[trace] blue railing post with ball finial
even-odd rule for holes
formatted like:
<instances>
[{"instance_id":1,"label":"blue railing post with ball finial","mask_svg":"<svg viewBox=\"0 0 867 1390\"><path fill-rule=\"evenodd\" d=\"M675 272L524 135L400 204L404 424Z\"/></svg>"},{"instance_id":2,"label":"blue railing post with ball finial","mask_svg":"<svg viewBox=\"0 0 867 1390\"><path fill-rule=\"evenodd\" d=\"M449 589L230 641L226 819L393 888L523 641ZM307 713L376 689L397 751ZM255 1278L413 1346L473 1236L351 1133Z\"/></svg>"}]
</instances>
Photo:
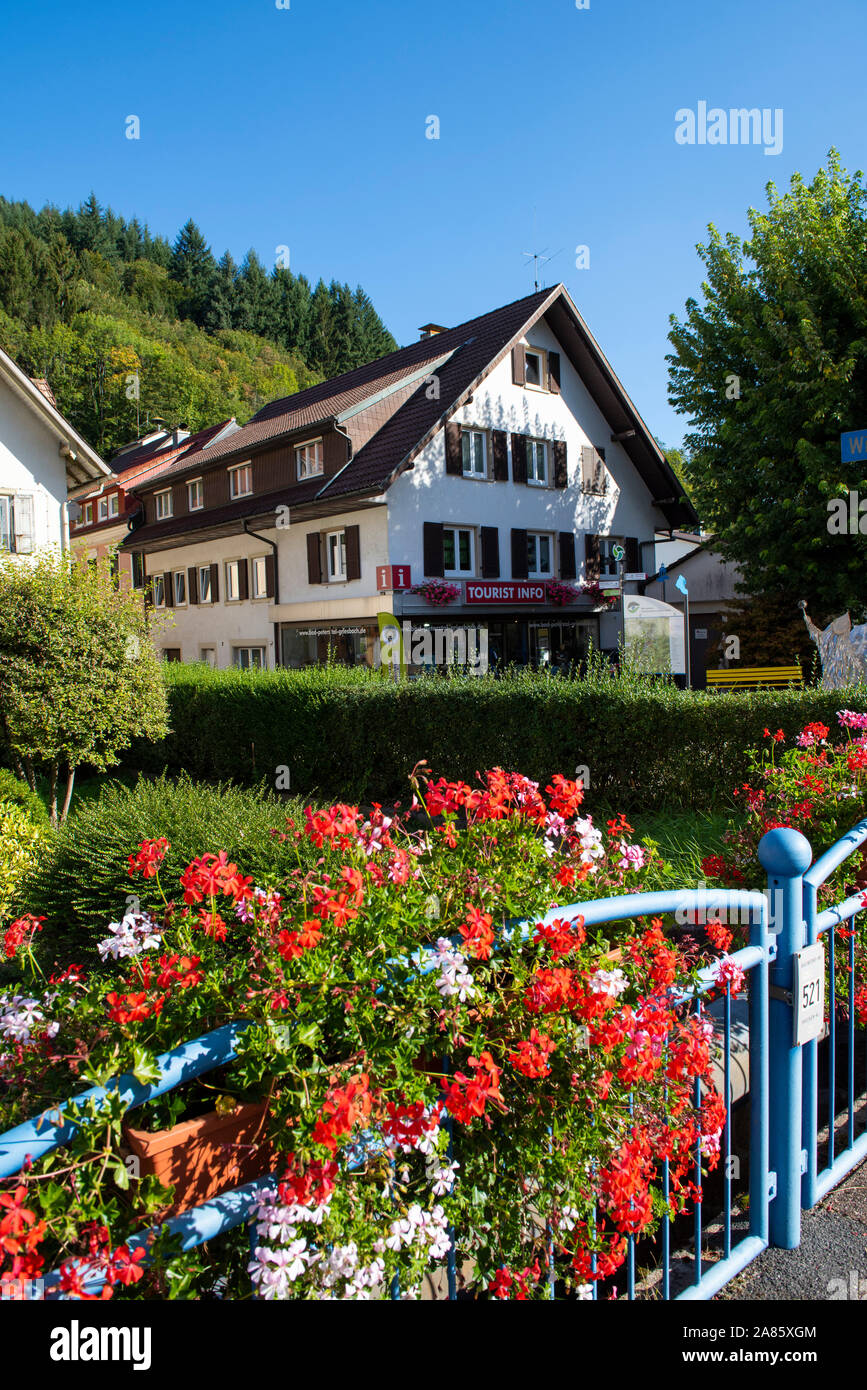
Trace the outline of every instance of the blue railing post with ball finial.
<instances>
[{"instance_id":1,"label":"blue railing post with ball finial","mask_svg":"<svg viewBox=\"0 0 867 1390\"><path fill-rule=\"evenodd\" d=\"M795 1044L793 988L796 953L804 947L803 876L813 860L810 843L798 830L779 826L766 833L758 845L758 857L768 876L769 918L772 943L777 945L769 974L770 1169L777 1188L770 1205L769 1233L771 1246L794 1250L800 1243L801 1177L803 1169L802 1128L802 1049Z\"/></svg>"}]
</instances>

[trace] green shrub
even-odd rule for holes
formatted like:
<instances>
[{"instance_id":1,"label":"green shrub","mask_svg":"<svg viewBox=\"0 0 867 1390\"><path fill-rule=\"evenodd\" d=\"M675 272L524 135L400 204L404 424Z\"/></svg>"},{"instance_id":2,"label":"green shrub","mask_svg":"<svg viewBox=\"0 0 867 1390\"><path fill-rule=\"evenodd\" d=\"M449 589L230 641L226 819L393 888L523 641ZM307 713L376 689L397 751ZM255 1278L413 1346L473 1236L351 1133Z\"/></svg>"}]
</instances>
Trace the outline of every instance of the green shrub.
<instances>
[{"instance_id":1,"label":"green shrub","mask_svg":"<svg viewBox=\"0 0 867 1390\"><path fill-rule=\"evenodd\" d=\"M137 895L143 906L158 906L161 901L153 879L129 879L128 858L143 840L166 837L171 844L161 876L168 897L180 898L178 875L193 857L222 848L255 881L282 877L298 860L294 840L282 844L270 831L284 829L286 815L298 812L299 807L257 788L197 784L184 775L175 780L165 776L155 780L142 777L132 789L114 781L105 785L99 797L81 803L53 838L48 859L30 877L25 889L28 910L46 916L45 936L74 952L88 944L87 937L125 913L127 893ZM303 853L308 845L306 839L299 842Z\"/></svg>"},{"instance_id":2,"label":"green shrub","mask_svg":"<svg viewBox=\"0 0 867 1390\"><path fill-rule=\"evenodd\" d=\"M36 826L48 825L48 812L40 796L30 788L26 781L16 776L14 772L7 768L0 768L0 807L11 805L19 807Z\"/></svg>"},{"instance_id":3,"label":"green shrub","mask_svg":"<svg viewBox=\"0 0 867 1390\"><path fill-rule=\"evenodd\" d=\"M426 759L437 774L473 780L476 771L497 766L521 771L544 784L557 771L570 775L581 765L589 767L589 804L634 811L679 806L710 811L730 808L732 789L748 775L747 748L760 744L765 725L792 735L813 719L833 725L837 708L865 706L866 691L774 690L729 694L683 691L663 680L597 677L582 680L528 672L503 675L435 677L393 684L380 673L314 668L308 671L240 672L176 665L166 668L172 733L160 743L137 743L126 764L152 772L184 769L197 778L277 785L278 768L289 767L292 793L311 799L385 800L406 794L408 773L419 759Z\"/></svg>"},{"instance_id":4,"label":"green shrub","mask_svg":"<svg viewBox=\"0 0 867 1390\"><path fill-rule=\"evenodd\" d=\"M21 896L24 886L31 872L36 870L40 857L40 848L47 832L47 819L43 813L43 825L36 824L27 812L20 805L0 800L0 925L11 918L19 906L22 910L28 905Z\"/></svg>"}]
</instances>

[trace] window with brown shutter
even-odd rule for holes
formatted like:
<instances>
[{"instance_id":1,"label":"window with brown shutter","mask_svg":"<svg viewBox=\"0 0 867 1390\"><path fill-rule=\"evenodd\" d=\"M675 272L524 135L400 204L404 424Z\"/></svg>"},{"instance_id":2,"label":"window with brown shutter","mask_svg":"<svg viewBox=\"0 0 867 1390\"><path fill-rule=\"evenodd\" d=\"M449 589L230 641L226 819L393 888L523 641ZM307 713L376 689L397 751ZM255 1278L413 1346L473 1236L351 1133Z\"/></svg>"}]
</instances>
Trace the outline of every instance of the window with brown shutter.
<instances>
[{"instance_id":1,"label":"window with brown shutter","mask_svg":"<svg viewBox=\"0 0 867 1390\"><path fill-rule=\"evenodd\" d=\"M553 441L553 474L554 486L561 489L566 488L568 483L568 470L567 447L566 441Z\"/></svg>"},{"instance_id":2,"label":"window with brown shutter","mask_svg":"<svg viewBox=\"0 0 867 1390\"><path fill-rule=\"evenodd\" d=\"M481 555L481 569L482 577L488 579L500 578L499 543L499 531L497 527L481 526L480 531Z\"/></svg>"},{"instance_id":3,"label":"window with brown shutter","mask_svg":"<svg viewBox=\"0 0 867 1390\"><path fill-rule=\"evenodd\" d=\"M360 529L358 525L345 527L346 555L346 576L348 581L361 579L360 542Z\"/></svg>"},{"instance_id":4,"label":"window with brown shutter","mask_svg":"<svg viewBox=\"0 0 867 1390\"><path fill-rule=\"evenodd\" d=\"M607 491L607 473L605 469L605 454L604 449L598 449L591 445L582 447L581 454L581 485L584 492L603 494Z\"/></svg>"},{"instance_id":5,"label":"window with brown shutter","mask_svg":"<svg viewBox=\"0 0 867 1390\"><path fill-rule=\"evenodd\" d=\"M446 471L448 475L462 476L463 471L461 437L461 426L454 422L448 422L445 429Z\"/></svg>"},{"instance_id":6,"label":"window with brown shutter","mask_svg":"<svg viewBox=\"0 0 867 1390\"><path fill-rule=\"evenodd\" d=\"M321 584L323 580L322 569L320 536L318 532L309 532L306 539L307 546L308 580L309 584Z\"/></svg>"},{"instance_id":7,"label":"window with brown shutter","mask_svg":"<svg viewBox=\"0 0 867 1390\"><path fill-rule=\"evenodd\" d=\"M443 523L425 522L423 526L423 567L425 577L442 578L444 574Z\"/></svg>"},{"instance_id":8,"label":"window with brown shutter","mask_svg":"<svg viewBox=\"0 0 867 1390\"><path fill-rule=\"evenodd\" d=\"M513 383L520 386L525 385L526 379L525 356L525 350L524 346L519 344L512 349L512 375Z\"/></svg>"},{"instance_id":9,"label":"window with brown shutter","mask_svg":"<svg viewBox=\"0 0 867 1390\"><path fill-rule=\"evenodd\" d=\"M188 574L188 597L190 604L199 604L199 596L198 573L197 567L188 567L187 576Z\"/></svg>"},{"instance_id":10,"label":"window with brown shutter","mask_svg":"<svg viewBox=\"0 0 867 1390\"><path fill-rule=\"evenodd\" d=\"M626 537L624 541L625 557L625 572L630 573L635 573L640 572L641 568L640 553L638 538L632 537Z\"/></svg>"},{"instance_id":11,"label":"window with brown shutter","mask_svg":"<svg viewBox=\"0 0 867 1390\"><path fill-rule=\"evenodd\" d=\"M505 431L492 430L493 477L495 482L508 481L508 452L507 435Z\"/></svg>"},{"instance_id":12,"label":"window with brown shutter","mask_svg":"<svg viewBox=\"0 0 867 1390\"><path fill-rule=\"evenodd\" d=\"M275 597L275 555L272 553L265 558L266 588L266 597L271 598Z\"/></svg>"},{"instance_id":13,"label":"window with brown shutter","mask_svg":"<svg viewBox=\"0 0 867 1390\"><path fill-rule=\"evenodd\" d=\"M512 434L511 438L512 452L512 476L515 483L527 484L527 460L526 437L518 434Z\"/></svg>"},{"instance_id":14,"label":"window with brown shutter","mask_svg":"<svg viewBox=\"0 0 867 1390\"><path fill-rule=\"evenodd\" d=\"M601 570L600 539L598 534L585 534L585 582L593 583L599 580Z\"/></svg>"},{"instance_id":15,"label":"window with brown shutter","mask_svg":"<svg viewBox=\"0 0 867 1390\"><path fill-rule=\"evenodd\" d=\"M528 575L527 530L514 528L511 531L511 547L512 579L526 579Z\"/></svg>"},{"instance_id":16,"label":"window with brown shutter","mask_svg":"<svg viewBox=\"0 0 867 1390\"><path fill-rule=\"evenodd\" d=\"M212 603L218 602L220 597L219 584L219 565L213 562L210 567L211 582L210 589Z\"/></svg>"},{"instance_id":17,"label":"window with brown shutter","mask_svg":"<svg viewBox=\"0 0 867 1390\"><path fill-rule=\"evenodd\" d=\"M574 533L560 533L558 538L559 564L559 577L564 580L574 580L577 574L576 565L575 540Z\"/></svg>"},{"instance_id":18,"label":"window with brown shutter","mask_svg":"<svg viewBox=\"0 0 867 1390\"><path fill-rule=\"evenodd\" d=\"M559 352L549 351L547 355L548 363L548 389L553 393L561 393L561 360Z\"/></svg>"},{"instance_id":19,"label":"window with brown shutter","mask_svg":"<svg viewBox=\"0 0 867 1390\"><path fill-rule=\"evenodd\" d=\"M249 570L248 561L245 557L238 561L238 573L239 599L242 601L247 600L249 596Z\"/></svg>"}]
</instances>

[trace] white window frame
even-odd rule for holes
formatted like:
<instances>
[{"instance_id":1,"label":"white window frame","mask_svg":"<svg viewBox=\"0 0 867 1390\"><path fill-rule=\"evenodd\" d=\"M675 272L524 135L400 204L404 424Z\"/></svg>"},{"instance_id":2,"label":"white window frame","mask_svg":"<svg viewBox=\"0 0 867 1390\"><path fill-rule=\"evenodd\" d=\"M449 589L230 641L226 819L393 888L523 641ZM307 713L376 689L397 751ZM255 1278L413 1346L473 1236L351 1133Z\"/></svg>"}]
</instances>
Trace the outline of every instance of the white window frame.
<instances>
[{"instance_id":1,"label":"white window frame","mask_svg":"<svg viewBox=\"0 0 867 1390\"><path fill-rule=\"evenodd\" d=\"M212 590L211 575L211 566L208 564L203 566L198 566L197 578L198 588L198 596L199 604L211 604L214 602ZM203 597L203 576L207 577L207 597Z\"/></svg>"},{"instance_id":2,"label":"white window frame","mask_svg":"<svg viewBox=\"0 0 867 1390\"><path fill-rule=\"evenodd\" d=\"M528 579L548 579L553 577L554 571L554 547L553 534L546 532L539 532L527 531L528 552L530 541L534 543L534 561L531 566L529 554L528 555ZM540 568L541 541L548 541L548 568L544 570Z\"/></svg>"},{"instance_id":3,"label":"white window frame","mask_svg":"<svg viewBox=\"0 0 867 1390\"><path fill-rule=\"evenodd\" d=\"M216 666L216 658L217 654L215 646L205 646L200 647L199 656L200 660L214 669Z\"/></svg>"},{"instance_id":4,"label":"white window frame","mask_svg":"<svg viewBox=\"0 0 867 1390\"><path fill-rule=\"evenodd\" d=\"M478 480L486 480L488 476L488 438L487 431L470 427L462 428L461 433L462 477ZM482 471L478 470L474 467L468 469L464 448L464 438L474 440L479 437L482 442ZM470 443L469 452L471 461L475 463L475 450L474 445Z\"/></svg>"},{"instance_id":5,"label":"white window frame","mask_svg":"<svg viewBox=\"0 0 867 1390\"><path fill-rule=\"evenodd\" d=\"M0 552L5 551L14 553L15 544L14 527L14 500L11 494L0 494Z\"/></svg>"},{"instance_id":6,"label":"white window frame","mask_svg":"<svg viewBox=\"0 0 867 1390\"><path fill-rule=\"evenodd\" d=\"M618 561L613 558L611 551L615 545L624 546L624 541L622 537L606 535L598 537L599 545L599 573L602 578L618 577Z\"/></svg>"},{"instance_id":7,"label":"white window frame","mask_svg":"<svg viewBox=\"0 0 867 1390\"><path fill-rule=\"evenodd\" d=\"M0 552L6 550L12 554L32 554L36 547L35 533L36 519L35 499L33 494L8 492L0 495L0 503L4 503L5 525L0 528Z\"/></svg>"},{"instance_id":8,"label":"white window frame","mask_svg":"<svg viewBox=\"0 0 867 1390\"><path fill-rule=\"evenodd\" d=\"M98 499L97 510L97 518L100 523L108 520L108 497L102 497Z\"/></svg>"},{"instance_id":9,"label":"white window frame","mask_svg":"<svg viewBox=\"0 0 867 1390\"><path fill-rule=\"evenodd\" d=\"M232 646L232 666L241 669L267 669L267 647L262 644L254 643L247 645ZM261 659L258 664L250 661L248 656L255 651L261 653ZM246 666L237 659L242 652L248 654Z\"/></svg>"},{"instance_id":10,"label":"white window frame","mask_svg":"<svg viewBox=\"0 0 867 1390\"><path fill-rule=\"evenodd\" d=\"M251 558L251 599L256 600L267 599L267 556L256 556ZM260 573L262 582L260 590L258 582Z\"/></svg>"},{"instance_id":11,"label":"white window frame","mask_svg":"<svg viewBox=\"0 0 867 1390\"><path fill-rule=\"evenodd\" d=\"M187 575L186 570L172 571L172 591L173 607L187 607ZM179 586L179 580L183 593L183 598L178 598Z\"/></svg>"},{"instance_id":12,"label":"white window frame","mask_svg":"<svg viewBox=\"0 0 867 1390\"><path fill-rule=\"evenodd\" d=\"M165 578L164 574L157 574L153 576L153 603L155 608L166 608Z\"/></svg>"},{"instance_id":13,"label":"white window frame","mask_svg":"<svg viewBox=\"0 0 867 1390\"><path fill-rule=\"evenodd\" d=\"M322 437L303 442L295 447L296 480L300 481L322 475L324 471L324 454ZM311 450L313 454L312 467L309 455Z\"/></svg>"},{"instance_id":14,"label":"white window frame","mask_svg":"<svg viewBox=\"0 0 867 1390\"><path fill-rule=\"evenodd\" d=\"M524 372L526 389L547 392L546 351L541 348L529 346L524 349L525 368ZM540 378L539 383L531 383L528 378L527 365L527 359L530 355L539 358L539 372Z\"/></svg>"},{"instance_id":15,"label":"white window frame","mask_svg":"<svg viewBox=\"0 0 867 1390\"><path fill-rule=\"evenodd\" d=\"M444 569L444 576L448 578L460 578L473 577L475 573L475 558L476 554L475 531L473 527L465 526L444 526L443 531ZM469 568L460 567L460 535L463 531L469 535ZM448 532L453 536L455 567L449 568L445 562L445 539Z\"/></svg>"},{"instance_id":16,"label":"white window frame","mask_svg":"<svg viewBox=\"0 0 867 1390\"><path fill-rule=\"evenodd\" d=\"M241 561L238 559L224 561L225 591L226 602L240 602L240 583L239 578ZM230 576L233 566L235 579L234 586L230 583ZM232 591L233 586L235 590L234 595Z\"/></svg>"},{"instance_id":17,"label":"white window frame","mask_svg":"<svg viewBox=\"0 0 867 1390\"><path fill-rule=\"evenodd\" d=\"M82 504L82 513L77 523L77 527L84 528L93 524L93 506L92 502L87 502Z\"/></svg>"},{"instance_id":18,"label":"white window frame","mask_svg":"<svg viewBox=\"0 0 867 1390\"><path fill-rule=\"evenodd\" d=\"M325 537L326 563L329 584L347 582L347 564L346 531L344 527L338 530L326 532ZM337 547L333 548L331 542L333 538L337 538ZM333 564L334 557L334 549L336 549L337 565Z\"/></svg>"},{"instance_id":19,"label":"white window frame","mask_svg":"<svg viewBox=\"0 0 867 1390\"><path fill-rule=\"evenodd\" d=\"M228 469L230 499L235 500L252 495L253 490L252 471L252 465L249 461ZM238 481L245 474L248 484L243 490L239 490Z\"/></svg>"},{"instance_id":20,"label":"white window frame","mask_svg":"<svg viewBox=\"0 0 867 1390\"><path fill-rule=\"evenodd\" d=\"M171 488L154 493L155 505L155 515L157 521L173 518L173 492ZM168 499L167 504L165 499Z\"/></svg>"},{"instance_id":21,"label":"white window frame","mask_svg":"<svg viewBox=\"0 0 867 1390\"><path fill-rule=\"evenodd\" d=\"M200 510L204 507L203 484L203 480L201 477L192 479L187 482L188 504L188 510L191 512ZM194 503L193 498L193 489L198 489L197 494L200 500Z\"/></svg>"},{"instance_id":22,"label":"white window frame","mask_svg":"<svg viewBox=\"0 0 867 1390\"><path fill-rule=\"evenodd\" d=\"M541 438L527 438L527 483L532 486L545 487L549 486L549 442ZM537 474L537 465L536 458L538 449L541 449L543 458L543 477L539 478ZM533 471L531 476L531 454L533 459Z\"/></svg>"}]
</instances>

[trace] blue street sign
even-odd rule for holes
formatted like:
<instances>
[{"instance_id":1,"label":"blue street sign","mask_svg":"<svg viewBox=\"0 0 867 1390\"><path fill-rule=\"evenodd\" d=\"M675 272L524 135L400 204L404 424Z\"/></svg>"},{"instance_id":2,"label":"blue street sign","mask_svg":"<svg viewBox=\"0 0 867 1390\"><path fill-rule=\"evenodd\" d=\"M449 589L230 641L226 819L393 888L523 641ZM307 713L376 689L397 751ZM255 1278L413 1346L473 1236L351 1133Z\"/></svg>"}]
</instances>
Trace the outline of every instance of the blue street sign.
<instances>
[{"instance_id":1,"label":"blue street sign","mask_svg":"<svg viewBox=\"0 0 867 1390\"><path fill-rule=\"evenodd\" d=\"M663 562L659 567L656 578L662 580L666 579L668 574L666 565Z\"/></svg>"},{"instance_id":2,"label":"blue street sign","mask_svg":"<svg viewBox=\"0 0 867 1390\"><path fill-rule=\"evenodd\" d=\"M855 461L867 462L867 428L841 433L841 460L845 463Z\"/></svg>"}]
</instances>

